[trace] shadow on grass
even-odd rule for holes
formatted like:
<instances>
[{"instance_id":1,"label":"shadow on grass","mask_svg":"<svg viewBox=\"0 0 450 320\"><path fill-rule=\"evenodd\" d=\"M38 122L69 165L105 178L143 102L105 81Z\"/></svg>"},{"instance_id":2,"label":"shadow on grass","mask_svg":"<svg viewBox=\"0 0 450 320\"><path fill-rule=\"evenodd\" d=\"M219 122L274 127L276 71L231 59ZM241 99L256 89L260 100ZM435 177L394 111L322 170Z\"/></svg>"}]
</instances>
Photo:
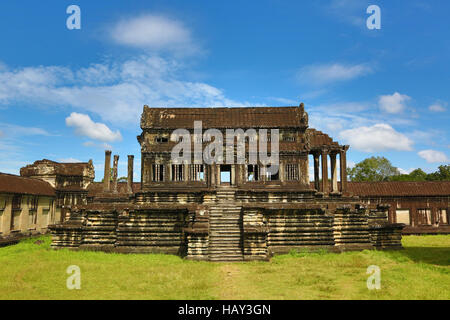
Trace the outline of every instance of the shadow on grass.
<instances>
[{"instance_id":1,"label":"shadow on grass","mask_svg":"<svg viewBox=\"0 0 450 320\"><path fill-rule=\"evenodd\" d=\"M450 247L408 247L403 250L388 252L393 256L397 257L401 256L406 257L415 262L426 263L426 264L444 266L450 266Z\"/></svg>"}]
</instances>

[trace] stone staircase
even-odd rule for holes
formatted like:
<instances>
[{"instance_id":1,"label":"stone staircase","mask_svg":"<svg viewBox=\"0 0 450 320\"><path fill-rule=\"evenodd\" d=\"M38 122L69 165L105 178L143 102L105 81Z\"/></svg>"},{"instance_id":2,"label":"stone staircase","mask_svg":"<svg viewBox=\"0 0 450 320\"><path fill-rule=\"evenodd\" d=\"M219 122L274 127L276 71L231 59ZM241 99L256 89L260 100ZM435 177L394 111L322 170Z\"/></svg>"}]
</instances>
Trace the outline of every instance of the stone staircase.
<instances>
[{"instance_id":1,"label":"stone staircase","mask_svg":"<svg viewBox=\"0 0 450 320\"><path fill-rule=\"evenodd\" d=\"M215 203L210 205L209 238L209 261L243 261L242 236L242 220L241 207L235 203L235 189L224 187L217 191Z\"/></svg>"}]
</instances>

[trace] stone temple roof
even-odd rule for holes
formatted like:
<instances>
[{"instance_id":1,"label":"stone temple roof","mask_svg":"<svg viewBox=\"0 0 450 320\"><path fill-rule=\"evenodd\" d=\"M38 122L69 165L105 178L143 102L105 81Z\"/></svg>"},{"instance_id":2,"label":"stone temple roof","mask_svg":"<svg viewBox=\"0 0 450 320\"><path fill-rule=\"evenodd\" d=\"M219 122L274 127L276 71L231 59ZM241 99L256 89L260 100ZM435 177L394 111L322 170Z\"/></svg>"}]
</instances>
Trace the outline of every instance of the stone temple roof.
<instances>
[{"instance_id":1,"label":"stone temple roof","mask_svg":"<svg viewBox=\"0 0 450 320\"><path fill-rule=\"evenodd\" d=\"M69 176L89 176L93 175L94 169L92 162L66 163L61 163L46 159L42 159L34 162L34 163L21 168L20 171L21 176L36 176L44 174L54 175Z\"/></svg>"},{"instance_id":2,"label":"stone temple roof","mask_svg":"<svg viewBox=\"0 0 450 320\"><path fill-rule=\"evenodd\" d=\"M311 148L317 148L323 146L330 146L339 147L339 143L334 141L331 137L324 133L315 129L310 128L306 130L308 135L309 135Z\"/></svg>"},{"instance_id":3,"label":"stone temple roof","mask_svg":"<svg viewBox=\"0 0 450 320\"><path fill-rule=\"evenodd\" d=\"M141 129L162 129L193 128L194 121L202 121L203 128L216 128L220 129L227 128L289 128L307 127L308 117L304 110L303 103L299 106L295 107L260 107L238 108L156 108L145 106L141 118Z\"/></svg>"},{"instance_id":4,"label":"stone temple roof","mask_svg":"<svg viewBox=\"0 0 450 320\"><path fill-rule=\"evenodd\" d=\"M48 183L42 180L33 178L28 178L10 174L0 173L0 193L19 194L36 195L53 196L55 195L55 191L52 186Z\"/></svg>"},{"instance_id":5,"label":"stone temple roof","mask_svg":"<svg viewBox=\"0 0 450 320\"><path fill-rule=\"evenodd\" d=\"M379 196L383 197L416 196L443 196L450 197L450 181L435 181L413 182L394 181L390 182L348 182L348 190L356 195L364 197L375 197Z\"/></svg>"}]
</instances>

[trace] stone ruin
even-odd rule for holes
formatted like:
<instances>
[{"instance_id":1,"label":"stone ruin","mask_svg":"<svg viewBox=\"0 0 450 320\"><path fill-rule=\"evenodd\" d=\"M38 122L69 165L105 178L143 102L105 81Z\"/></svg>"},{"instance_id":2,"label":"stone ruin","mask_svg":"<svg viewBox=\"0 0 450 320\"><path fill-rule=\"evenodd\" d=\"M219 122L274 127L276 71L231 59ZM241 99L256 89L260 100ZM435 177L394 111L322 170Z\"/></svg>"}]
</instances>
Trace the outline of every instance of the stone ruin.
<instances>
[{"instance_id":1,"label":"stone ruin","mask_svg":"<svg viewBox=\"0 0 450 320\"><path fill-rule=\"evenodd\" d=\"M308 116L302 103L299 107L223 108L144 108L141 119L142 132L137 138L141 148L141 183L133 183L133 156L128 156L128 183L117 183L118 155L114 156L112 175L111 171L111 151L105 151L105 174L103 183L94 182L89 185L85 202L71 206L68 220L50 227L53 247L126 253L163 253L180 255L188 259L216 261L234 261L267 260L275 254L287 253L293 250L312 250L325 249L331 251L374 249L401 249L401 234L404 224L388 224L387 214L389 206L381 204L372 207L364 205L347 190L346 157L348 146L340 145L322 132L308 128ZM171 133L178 128L187 129L194 139L194 121L202 121L203 131L214 128L224 132L228 129L279 129L279 170L275 173L268 172L263 164L174 163L171 157L171 152L176 143L170 139ZM314 183L310 185L309 158L313 161ZM245 142L248 151L250 139Z\"/></svg>"}]
</instances>

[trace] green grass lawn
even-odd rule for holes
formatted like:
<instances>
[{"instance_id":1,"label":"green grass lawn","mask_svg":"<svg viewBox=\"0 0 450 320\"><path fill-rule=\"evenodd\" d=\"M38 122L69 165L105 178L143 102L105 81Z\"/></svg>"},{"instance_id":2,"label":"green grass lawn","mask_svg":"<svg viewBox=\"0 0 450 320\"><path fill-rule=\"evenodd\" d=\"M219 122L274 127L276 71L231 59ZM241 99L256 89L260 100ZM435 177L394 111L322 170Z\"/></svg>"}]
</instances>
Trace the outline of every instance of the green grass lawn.
<instances>
[{"instance_id":1,"label":"green grass lawn","mask_svg":"<svg viewBox=\"0 0 450 320\"><path fill-rule=\"evenodd\" d=\"M216 263L187 261L175 256L155 254L112 254L63 250L55 251L50 249L50 236L25 240L16 245L0 249L0 299L450 299L450 236L432 236L408 236L403 239L405 250L392 252L368 251L336 254L323 252L315 253L300 252L275 257L269 262L229 263ZM366 270L369 265L378 265L381 269L381 290L368 290L366 284L367 277ZM69 276L66 272L68 265L78 265L81 270L81 290L67 290L66 280ZM42 243L34 244L39 239Z\"/></svg>"}]
</instances>

